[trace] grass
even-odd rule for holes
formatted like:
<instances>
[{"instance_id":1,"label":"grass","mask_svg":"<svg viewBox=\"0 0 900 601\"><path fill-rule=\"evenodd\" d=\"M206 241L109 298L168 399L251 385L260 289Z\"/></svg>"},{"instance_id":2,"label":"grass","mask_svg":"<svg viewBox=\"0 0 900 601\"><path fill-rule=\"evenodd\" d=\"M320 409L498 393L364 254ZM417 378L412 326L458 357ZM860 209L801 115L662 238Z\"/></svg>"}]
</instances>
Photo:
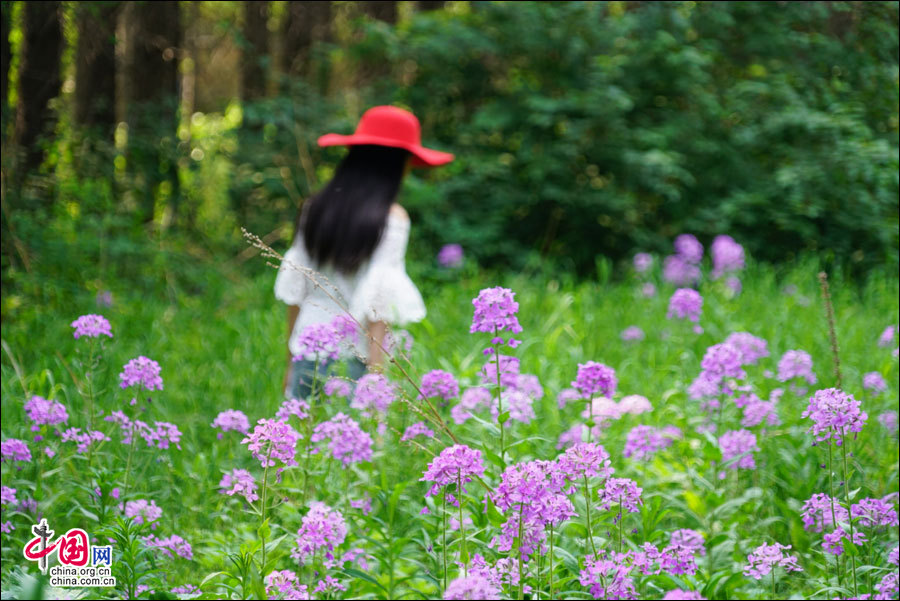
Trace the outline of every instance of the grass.
<instances>
[{"instance_id":1,"label":"grass","mask_svg":"<svg viewBox=\"0 0 900 601\"><path fill-rule=\"evenodd\" d=\"M759 432L758 469L716 478L717 447L714 436L694 432L703 417L685 389L698 372L705 349L735 331L746 331L768 340L771 356L749 372L756 391L764 399L779 383L763 375L786 349L804 349L812 355L820 387L833 386L830 345L813 261L783 268L751 264L743 276L743 292L733 299L717 282L704 283L703 334L664 317L671 288L660 283L656 298L643 298L631 276L578 283L565 276L537 273L489 277L470 267L453 276L421 267L413 270L428 305L428 319L408 328L415 340L411 358L413 375L440 368L457 375L462 388L477 384L486 338L468 333L473 299L481 288L502 284L516 291L524 343L515 351L524 372L538 375L546 393L535 405L537 418L529 424L506 424L512 461L555 458L557 437L578 420L579 407L557 408L556 395L574 379L578 363L594 359L616 368L620 394L641 394L652 401L653 413L616 420L601 436L619 476L633 478L644 491L643 513L625 516L632 542L665 544L672 528L694 528L705 534L707 554L695 576L656 575L638 580L638 593L651 599L672 588L696 588L709 598L756 598L770 596L772 583L742 576L748 552L765 541L792 544L804 572L776 576L780 594L824 598L847 594L835 580L834 558L823 554L818 534L803 531L798 508L812 493L828 491L823 447L814 447L801 413L806 397L787 393L778 407L783 425ZM70 425L83 425L82 401L75 386L87 345L72 339L69 323L83 313L102 312L116 333L99 358L98 406L106 412L126 408L129 395L117 387L117 375L125 361L142 354L160 362L166 390L153 395L148 418L177 424L182 432L181 450L139 453L137 498L152 498L164 511L158 536L178 533L193 545L194 560L149 558L143 583L159 591L190 582L212 595L256 596L261 592L250 557L258 543L259 518L217 491L222 473L235 467L249 468L261 480L261 471L232 432L219 442L210 424L220 410L240 409L252 420L272 416L280 404L284 360L285 310L272 297L273 272L258 261L256 275L239 279L211 270L202 294L137 295L120 282L111 307L98 309L93 295L86 292L42 305L21 297L3 327L2 382L3 438L31 439L22 405L33 394L58 399L69 409ZM368 569L349 569L341 575L352 597L412 598L441 595L440 506L430 501L431 516L420 516L426 484L418 481L431 456L415 446L398 446L396 432L416 419L402 402L392 406L387 433L377 435L373 462L341 470L318 455L314 466L315 496L341 510L348 519L350 538L371 556ZM879 497L898 491L897 439L875 421L878 413L897 406L897 358L875 343L886 326L898 323L898 276L875 273L863 283L832 282L845 390L862 400L870 422L850 448L854 498ZM124 447L106 423L113 440L101 446L94 473L79 456L63 453L53 459L17 471L4 464L4 485L33 493L41 486L40 508L58 530L83 525L89 532L112 520L98 515L88 481L121 478ZM289 469L275 493L266 569L296 569L288 554L305 508L299 505L299 475ZM573 599L590 597L577 580L585 545L582 520L569 520L555 543L554 589ZM644 464L620 456L627 431L639 423L680 426L686 437ZM466 531L469 552L501 557L486 546L505 517L481 512L482 488L473 482L465 509L475 523ZM861 593L884 575L884 553L896 544L897 532L872 535L873 545L859 550ZM10 514L17 530L2 537L3 590L8 590L30 528L27 516ZM451 430L471 447L496 452L496 425L473 419ZM889 381L889 391L874 399L861 388L862 374L878 371ZM346 504L366 493L373 498L373 513L366 517ZM598 513L600 540L616 539L610 514ZM619 333L631 324L647 333L642 342L623 343ZM499 468L488 462L488 484L498 482ZM449 552L457 553L458 537L450 533ZM446 440L426 445L436 454ZM725 416L737 429L738 412Z\"/></svg>"}]
</instances>

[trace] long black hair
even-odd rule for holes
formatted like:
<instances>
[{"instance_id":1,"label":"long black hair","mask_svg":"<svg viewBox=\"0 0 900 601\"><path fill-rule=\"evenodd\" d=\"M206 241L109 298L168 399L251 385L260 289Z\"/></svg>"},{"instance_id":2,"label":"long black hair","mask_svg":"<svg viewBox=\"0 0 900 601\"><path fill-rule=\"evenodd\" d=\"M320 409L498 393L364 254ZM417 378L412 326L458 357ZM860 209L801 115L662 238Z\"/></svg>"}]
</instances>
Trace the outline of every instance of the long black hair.
<instances>
[{"instance_id":1,"label":"long black hair","mask_svg":"<svg viewBox=\"0 0 900 601\"><path fill-rule=\"evenodd\" d=\"M295 233L302 232L309 256L320 266L329 265L344 273L353 273L371 256L382 235L390 209L399 191L409 154L406 150L376 145L353 145L338 166L332 179L323 189L309 199L297 216Z\"/></svg>"}]
</instances>

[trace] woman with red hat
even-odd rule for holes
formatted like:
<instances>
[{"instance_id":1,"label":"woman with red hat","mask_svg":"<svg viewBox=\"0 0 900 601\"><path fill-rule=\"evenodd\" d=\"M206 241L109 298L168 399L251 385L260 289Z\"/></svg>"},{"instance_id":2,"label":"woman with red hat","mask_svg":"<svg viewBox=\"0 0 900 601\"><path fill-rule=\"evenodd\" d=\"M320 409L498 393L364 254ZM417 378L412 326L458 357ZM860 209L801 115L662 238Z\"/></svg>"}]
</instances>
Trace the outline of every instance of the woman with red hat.
<instances>
[{"instance_id":1,"label":"woman with red hat","mask_svg":"<svg viewBox=\"0 0 900 601\"><path fill-rule=\"evenodd\" d=\"M348 146L350 150L338 166L332 179L324 188L307 200L298 212L293 243L286 253L275 283L275 297L288 304L288 365L285 376L285 393L290 398L306 398L317 369L320 380L329 366L328 358L307 356L304 360L291 361L307 350L301 340L301 334L312 325L328 323L345 311L332 299L337 297L354 318L367 328L356 344L342 350L343 356L349 355L348 370L351 378L356 379L365 371L364 361L371 366L382 363L381 346L388 326L420 321L426 315L422 296L405 271L405 254L410 228L408 214L395 200L408 167L435 167L450 162L454 155L422 147L419 120L411 112L392 106L378 106L365 111L353 135L326 134L317 140L320 146ZM317 271L316 281L327 280L325 288L312 281L304 270Z\"/></svg>"}]
</instances>

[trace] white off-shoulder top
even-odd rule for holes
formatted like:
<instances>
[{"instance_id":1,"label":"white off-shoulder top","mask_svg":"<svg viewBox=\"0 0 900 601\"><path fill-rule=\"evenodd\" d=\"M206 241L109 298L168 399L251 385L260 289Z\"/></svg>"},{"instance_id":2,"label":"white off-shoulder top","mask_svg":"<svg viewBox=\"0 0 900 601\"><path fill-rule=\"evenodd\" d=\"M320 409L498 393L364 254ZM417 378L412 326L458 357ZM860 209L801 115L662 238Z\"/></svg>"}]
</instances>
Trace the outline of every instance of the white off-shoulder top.
<instances>
[{"instance_id":1,"label":"white off-shoulder top","mask_svg":"<svg viewBox=\"0 0 900 601\"><path fill-rule=\"evenodd\" d=\"M279 268L274 287L275 297L287 304L301 307L289 341L289 349L295 356L300 353L298 338L303 329L312 324L330 322L335 315L343 312L322 288L311 281L301 270L308 268L317 272L316 281L324 283L331 295L336 297L363 326L380 320L394 326L423 320L427 312L421 294L405 271L405 256L410 230L410 222L406 216L392 211L389 215L381 238L370 259L353 274L344 274L329 266L323 267L314 264L307 252L302 235L299 231ZM368 340L361 336L355 352L364 359L368 354Z\"/></svg>"}]
</instances>

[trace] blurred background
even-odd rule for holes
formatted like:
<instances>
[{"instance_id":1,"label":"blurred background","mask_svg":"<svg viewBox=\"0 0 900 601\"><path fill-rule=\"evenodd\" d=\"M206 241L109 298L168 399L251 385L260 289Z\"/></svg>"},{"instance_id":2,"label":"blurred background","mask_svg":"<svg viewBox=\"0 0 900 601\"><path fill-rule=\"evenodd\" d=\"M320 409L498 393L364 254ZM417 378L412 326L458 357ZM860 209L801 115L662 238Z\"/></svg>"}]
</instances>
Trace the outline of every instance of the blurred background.
<instances>
[{"instance_id":1,"label":"blurred background","mask_svg":"<svg viewBox=\"0 0 900 601\"><path fill-rule=\"evenodd\" d=\"M461 244L469 260L487 269L549 269L578 278L590 277L639 251L667 253L676 234L690 231L706 245L716 234L731 234L757 261L792 262L811 254L832 268L858 274L898 266L898 2L4 2L2 8L2 276L4 321L28 299L57 302L78 291L104 293L122 282L136 291L201 292L210 270L226 270L232 279L263 269L241 237L241 225L283 251L292 236L292 218L303 200L327 180L344 150L318 148L314 141L325 132L350 133L365 108L377 104L403 105L421 117L425 144L458 155L450 167L412 173L401 195L414 223L409 255L412 272L434 266L437 250L447 243Z\"/></svg>"}]
</instances>

